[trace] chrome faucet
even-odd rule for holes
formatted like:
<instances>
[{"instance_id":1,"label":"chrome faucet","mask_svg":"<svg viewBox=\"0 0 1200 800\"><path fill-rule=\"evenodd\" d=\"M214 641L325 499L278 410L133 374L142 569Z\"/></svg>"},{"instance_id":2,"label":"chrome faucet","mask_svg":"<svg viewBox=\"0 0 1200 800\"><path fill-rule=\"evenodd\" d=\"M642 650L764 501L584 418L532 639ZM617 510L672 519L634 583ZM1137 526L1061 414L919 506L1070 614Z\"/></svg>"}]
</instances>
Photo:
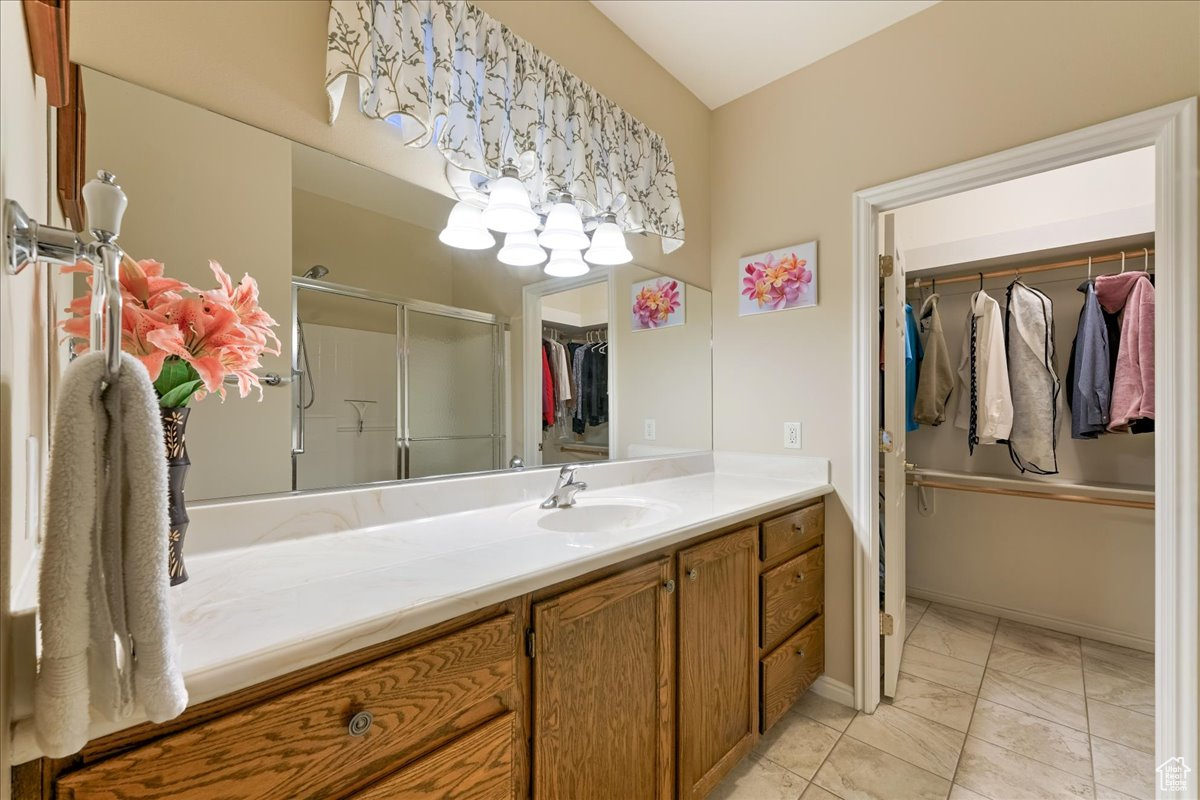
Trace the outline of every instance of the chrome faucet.
<instances>
[{"instance_id":1,"label":"chrome faucet","mask_svg":"<svg viewBox=\"0 0 1200 800\"><path fill-rule=\"evenodd\" d=\"M575 481L575 475L578 465L566 465L561 468L555 488L551 495L539 505L542 509L569 508L575 505L575 497L578 492L587 489L587 483L580 481Z\"/></svg>"}]
</instances>

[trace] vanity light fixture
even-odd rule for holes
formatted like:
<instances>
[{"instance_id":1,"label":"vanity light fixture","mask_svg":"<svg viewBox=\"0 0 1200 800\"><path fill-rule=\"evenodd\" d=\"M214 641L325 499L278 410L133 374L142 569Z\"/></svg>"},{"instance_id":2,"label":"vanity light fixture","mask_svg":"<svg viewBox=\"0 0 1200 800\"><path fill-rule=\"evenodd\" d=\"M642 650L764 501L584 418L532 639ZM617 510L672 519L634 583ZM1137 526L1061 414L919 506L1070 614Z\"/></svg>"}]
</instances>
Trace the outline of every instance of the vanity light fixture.
<instances>
[{"instance_id":1,"label":"vanity light fixture","mask_svg":"<svg viewBox=\"0 0 1200 800\"><path fill-rule=\"evenodd\" d=\"M478 250L487 249L495 245L495 239L482 222L482 211L476 207L461 201L455 204L449 215L446 226L439 234L438 238L444 244L461 249Z\"/></svg>"},{"instance_id":2,"label":"vanity light fixture","mask_svg":"<svg viewBox=\"0 0 1200 800\"><path fill-rule=\"evenodd\" d=\"M536 232L528 231L507 233L504 240L504 245L497 254L498 261L513 266L531 266L543 263L547 257L546 252L538 245Z\"/></svg>"},{"instance_id":3,"label":"vanity light fixture","mask_svg":"<svg viewBox=\"0 0 1200 800\"><path fill-rule=\"evenodd\" d=\"M531 206L530 199L513 166L503 167L501 177L492 182L485 207L466 201L458 201L453 207L438 240L452 247L476 250L490 249L496 242L491 230L505 233L504 244L496 255L501 263L520 267L543 264L551 251L550 261L545 268L547 274L557 276L576 276L588 273L588 263L605 266L630 263L633 259L614 211L607 211L584 218L569 192L551 193L550 198L558 197L545 216ZM591 237L585 231L585 223L595 227ZM479 192L480 203L486 192Z\"/></svg>"},{"instance_id":4,"label":"vanity light fixture","mask_svg":"<svg viewBox=\"0 0 1200 800\"><path fill-rule=\"evenodd\" d=\"M580 250L574 250L556 249L551 252L550 259L544 269L545 274L554 277L574 277L586 274L590 269L580 256Z\"/></svg>"},{"instance_id":5,"label":"vanity light fixture","mask_svg":"<svg viewBox=\"0 0 1200 800\"><path fill-rule=\"evenodd\" d=\"M597 265L618 265L628 263L633 260L633 256L626 246L623 234L615 221L615 214L608 212L602 216L602 222L593 233L590 248L584 253L583 257L587 262Z\"/></svg>"},{"instance_id":6,"label":"vanity light fixture","mask_svg":"<svg viewBox=\"0 0 1200 800\"><path fill-rule=\"evenodd\" d=\"M573 203L570 195L563 192L558 202L553 205L546 219L545 228L538 236L538 243L543 247L550 250L568 250L581 251L589 247L590 242L583 228L583 222L579 211Z\"/></svg>"},{"instance_id":7,"label":"vanity light fixture","mask_svg":"<svg viewBox=\"0 0 1200 800\"><path fill-rule=\"evenodd\" d=\"M519 233L535 231L541 221L532 209L529 196L519 178L517 169L513 166L508 165L502 168L501 177L492 184L487 206L482 213L482 223L491 230L503 233Z\"/></svg>"}]
</instances>

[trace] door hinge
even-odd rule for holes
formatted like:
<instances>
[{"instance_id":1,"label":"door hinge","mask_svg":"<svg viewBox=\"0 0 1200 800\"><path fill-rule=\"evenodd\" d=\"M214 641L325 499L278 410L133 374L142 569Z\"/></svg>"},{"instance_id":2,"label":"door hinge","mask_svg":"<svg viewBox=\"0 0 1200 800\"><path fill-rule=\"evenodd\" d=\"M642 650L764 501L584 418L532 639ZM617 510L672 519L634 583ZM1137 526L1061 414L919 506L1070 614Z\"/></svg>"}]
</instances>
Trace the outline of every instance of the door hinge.
<instances>
[{"instance_id":1,"label":"door hinge","mask_svg":"<svg viewBox=\"0 0 1200 800\"><path fill-rule=\"evenodd\" d=\"M881 276L886 278L892 276L894 271L894 260L892 255L879 255L879 266Z\"/></svg>"},{"instance_id":2,"label":"door hinge","mask_svg":"<svg viewBox=\"0 0 1200 800\"><path fill-rule=\"evenodd\" d=\"M880 614L880 634L886 636L894 635L894 617L890 614L885 612Z\"/></svg>"},{"instance_id":3,"label":"door hinge","mask_svg":"<svg viewBox=\"0 0 1200 800\"><path fill-rule=\"evenodd\" d=\"M535 633L533 629L528 629L526 632L526 651L529 658L535 658L536 654L536 644Z\"/></svg>"},{"instance_id":4,"label":"door hinge","mask_svg":"<svg viewBox=\"0 0 1200 800\"><path fill-rule=\"evenodd\" d=\"M889 453L893 452L894 444L894 439L892 433L887 430L879 430L879 440L878 444L879 452L884 453Z\"/></svg>"}]
</instances>

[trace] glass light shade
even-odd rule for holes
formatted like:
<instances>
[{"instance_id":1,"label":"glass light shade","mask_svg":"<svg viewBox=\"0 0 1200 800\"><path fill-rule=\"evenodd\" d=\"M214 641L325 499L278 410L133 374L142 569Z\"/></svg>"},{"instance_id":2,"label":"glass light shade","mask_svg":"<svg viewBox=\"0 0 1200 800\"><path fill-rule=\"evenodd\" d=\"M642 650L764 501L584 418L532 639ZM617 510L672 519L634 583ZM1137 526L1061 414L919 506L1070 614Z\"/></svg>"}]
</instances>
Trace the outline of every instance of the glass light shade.
<instances>
[{"instance_id":1,"label":"glass light shade","mask_svg":"<svg viewBox=\"0 0 1200 800\"><path fill-rule=\"evenodd\" d=\"M540 220L532 210L529 197L524 187L516 177L504 176L493 183L487 205L482 215L483 226L499 232L508 233L534 231L538 225Z\"/></svg>"},{"instance_id":2,"label":"glass light shade","mask_svg":"<svg viewBox=\"0 0 1200 800\"><path fill-rule=\"evenodd\" d=\"M546 260L547 254L538 244L536 234L532 231L506 233L504 245L497 254L498 260L505 264L515 266L530 266L540 264Z\"/></svg>"},{"instance_id":3,"label":"glass light shade","mask_svg":"<svg viewBox=\"0 0 1200 800\"><path fill-rule=\"evenodd\" d=\"M633 256L625 244L624 235L616 224L612 222L606 222L599 225L592 235L591 247L583 254L584 259L590 263L598 265L618 265L632 262Z\"/></svg>"},{"instance_id":4,"label":"glass light shade","mask_svg":"<svg viewBox=\"0 0 1200 800\"><path fill-rule=\"evenodd\" d=\"M583 229L582 220L578 210L572 203L560 202L553 205L548 215L545 228L538 238L539 245L550 250L570 250L581 251L589 246L589 240Z\"/></svg>"},{"instance_id":5,"label":"glass light shade","mask_svg":"<svg viewBox=\"0 0 1200 800\"><path fill-rule=\"evenodd\" d=\"M586 274L590 269L580 256L579 250L552 250L550 259L544 269L545 274L555 277L574 277Z\"/></svg>"},{"instance_id":6,"label":"glass light shade","mask_svg":"<svg viewBox=\"0 0 1200 800\"><path fill-rule=\"evenodd\" d=\"M446 226L439 234L438 238L443 244L462 249L479 250L491 248L495 243L495 239L483 224L480 209L462 202L457 202L449 214Z\"/></svg>"}]
</instances>

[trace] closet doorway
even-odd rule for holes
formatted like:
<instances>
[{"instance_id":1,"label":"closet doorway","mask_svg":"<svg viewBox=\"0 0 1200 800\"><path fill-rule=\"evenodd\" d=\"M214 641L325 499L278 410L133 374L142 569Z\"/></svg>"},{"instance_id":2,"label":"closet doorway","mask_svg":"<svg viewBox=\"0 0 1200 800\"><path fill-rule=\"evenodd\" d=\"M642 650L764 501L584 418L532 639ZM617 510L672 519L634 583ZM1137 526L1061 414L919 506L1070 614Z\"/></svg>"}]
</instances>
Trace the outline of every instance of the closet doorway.
<instances>
[{"instance_id":1,"label":"closet doorway","mask_svg":"<svg viewBox=\"0 0 1200 800\"><path fill-rule=\"evenodd\" d=\"M1197 479L1195 99L858 193L855 198L856 426L855 468L856 703L867 712L896 691L907 634L919 628L906 618L906 580L944 584L913 604L913 614L926 614L929 600L943 601L942 626L929 625L929 652L950 648L986 682L1002 627L1011 640L1033 623L1082 653L1081 672L1086 672L1088 640L1126 656L1152 647L1156 661L1130 656L1126 667L1154 680L1118 709L1154 716L1155 765L1177 756L1194 765L1197 758ZM1157 433L1105 434L1096 440L1074 439L1066 397L1079 375L1066 375L1083 294L1074 290L1087 279L1087 257L1091 255L1093 277L1121 272L1122 250L1127 274L1153 269L1153 346L1145 354L1156 388L1134 417L1151 408ZM945 238L939 246L903 241L916 230L913 208L989 187L994 190L1111 157L1149 167L1151 211L1131 201L1122 228L1113 209L1095 211L1091 226L1069 216L1025 221L1023 246L999 230ZM941 381L951 392L940 426L913 430L907 360L917 361L919 317L936 275L946 356ZM1006 408L993 367L1010 365L1004 343L1036 338L1035 318L1044 322L1040 362L1054 362L1062 397L1056 399L1044 369L1036 390L1048 388L1037 416L1029 416L1029 369L1016 365L1025 409L1015 447L987 443L1013 438L1012 387ZM942 213L942 220L970 228L971 218ZM1114 280L1123 286L1150 279L1122 276ZM1119 322L1108 334L1124 342ZM1079 680L1080 703L1092 704ZM962 360L973 341L977 352ZM906 672L921 671L912 659Z\"/></svg>"},{"instance_id":2,"label":"closet doorway","mask_svg":"<svg viewBox=\"0 0 1200 800\"><path fill-rule=\"evenodd\" d=\"M523 301L523 417L524 463L529 466L582 463L609 460L612 456L612 443L616 441L617 408L610 399L616 396L615 384L617 349L609 343L609 326L614 310L612 270L593 268L587 275L576 278L556 278L525 287Z\"/></svg>"}]
</instances>

